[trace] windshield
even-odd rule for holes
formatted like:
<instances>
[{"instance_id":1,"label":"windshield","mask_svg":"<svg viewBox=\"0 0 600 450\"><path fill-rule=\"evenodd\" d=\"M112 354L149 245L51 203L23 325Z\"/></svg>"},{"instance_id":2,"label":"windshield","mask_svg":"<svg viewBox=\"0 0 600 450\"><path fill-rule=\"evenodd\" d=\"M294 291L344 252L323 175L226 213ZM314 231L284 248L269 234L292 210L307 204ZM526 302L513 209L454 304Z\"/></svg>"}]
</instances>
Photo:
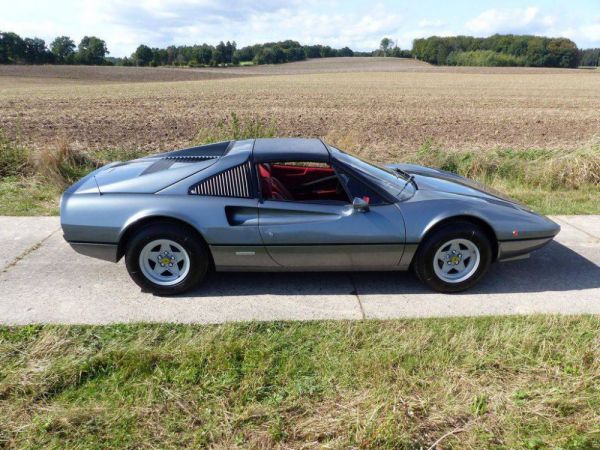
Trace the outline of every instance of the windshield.
<instances>
[{"instance_id":1,"label":"windshield","mask_svg":"<svg viewBox=\"0 0 600 450\"><path fill-rule=\"evenodd\" d=\"M370 178L372 182L382 187L393 195L398 196L402 191L409 179L407 174L403 172L399 172L367 162L355 156L344 152L334 147L329 146L332 156L341 162L355 169L364 175Z\"/></svg>"}]
</instances>

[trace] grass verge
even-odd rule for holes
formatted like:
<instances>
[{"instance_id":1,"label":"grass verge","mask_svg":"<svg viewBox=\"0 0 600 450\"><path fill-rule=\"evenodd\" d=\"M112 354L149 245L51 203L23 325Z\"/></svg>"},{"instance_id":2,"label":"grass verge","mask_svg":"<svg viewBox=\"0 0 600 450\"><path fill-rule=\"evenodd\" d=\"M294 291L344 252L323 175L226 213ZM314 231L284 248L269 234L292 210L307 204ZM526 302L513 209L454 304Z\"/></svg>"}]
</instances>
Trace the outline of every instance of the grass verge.
<instances>
[{"instance_id":1,"label":"grass verge","mask_svg":"<svg viewBox=\"0 0 600 450\"><path fill-rule=\"evenodd\" d=\"M497 149L483 152L469 151L445 151L430 142L426 143L414 153L402 156L405 161L443 169L476 180L526 204L544 214L600 214L600 145L593 145L569 152L558 150L536 149Z\"/></svg>"},{"instance_id":2,"label":"grass verge","mask_svg":"<svg viewBox=\"0 0 600 450\"><path fill-rule=\"evenodd\" d=\"M69 326L31 326L0 329L0 446L15 447L107 448L171 447L254 448L427 448L445 435L438 448L532 448L590 449L600 447L600 319L596 317L540 317L466 318L392 321L230 324L217 326L161 325Z\"/></svg>"},{"instance_id":3,"label":"grass verge","mask_svg":"<svg viewBox=\"0 0 600 450\"><path fill-rule=\"evenodd\" d=\"M395 152L391 148L380 154L363 155L382 162L401 161L441 168L477 180L526 204L543 214L600 214L600 145L591 143L588 147L572 151L533 149L500 149L485 151L446 151L428 140L417 151L410 153ZM59 140L54 147L33 151L18 141L11 141L4 137L0 129L0 215L50 215L58 213L58 199L62 190L93 169L112 161L133 159L144 155L141 151L128 149L108 149L77 151L67 142ZM232 139L240 140L255 137L273 137L278 135L275 121L267 122L256 119L241 119L234 113L212 129L199 128L193 140L194 144L206 143ZM350 135L333 134L328 135L327 140L345 149L356 150Z\"/></svg>"}]
</instances>

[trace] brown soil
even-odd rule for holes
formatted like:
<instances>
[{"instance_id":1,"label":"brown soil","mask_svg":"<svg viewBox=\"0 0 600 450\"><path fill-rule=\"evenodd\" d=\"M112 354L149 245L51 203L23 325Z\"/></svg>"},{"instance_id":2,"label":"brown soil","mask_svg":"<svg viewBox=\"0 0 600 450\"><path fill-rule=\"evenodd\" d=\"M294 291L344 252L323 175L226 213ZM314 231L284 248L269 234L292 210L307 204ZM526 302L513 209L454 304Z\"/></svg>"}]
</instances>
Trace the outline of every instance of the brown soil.
<instances>
[{"instance_id":1,"label":"brown soil","mask_svg":"<svg viewBox=\"0 0 600 450\"><path fill-rule=\"evenodd\" d=\"M189 145L199 128L211 128L234 112L243 119L257 118L266 122L275 119L280 135L325 137L353 149L376 154L378 158L391 159L397 152L415 149L429 139L446 148L474 148L487 149L496 147L572 149L600 141L600 73L583 70L508 68L438 68L412 60L385 58L333 58L280 65L215 69L197 69L43 66L0 66L0 125L11 138L17 135L36 146L52 145L58 138L67 139L83 147L122 146L158 150Z\"/></svg>"}]
</instances>

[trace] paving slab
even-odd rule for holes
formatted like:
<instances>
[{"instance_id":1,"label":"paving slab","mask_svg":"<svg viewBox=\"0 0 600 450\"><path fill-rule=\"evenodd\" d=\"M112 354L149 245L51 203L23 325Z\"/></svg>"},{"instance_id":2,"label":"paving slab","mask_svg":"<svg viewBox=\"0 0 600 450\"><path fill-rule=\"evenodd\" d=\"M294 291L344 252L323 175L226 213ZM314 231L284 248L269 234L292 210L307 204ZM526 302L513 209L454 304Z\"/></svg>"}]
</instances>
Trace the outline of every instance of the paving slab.
<instances>
[{"instance_id":1,"label":"paving slab","mask_svg":"<svg viewBox=\"0 0 600 450\"><path fill-rule=\"evenodd\" d=\"M566 216L557 216L551 218L561 226L561 230L556 239L565 245L582 246L596 246L600 244L600 238L597 238L585 229L567 222Z\"/></svg>"},{"instance_id":2,"label":"paving slab","mask_svg":"<svg viewBox=\"0 0 600 450\"><path fill-rule=\"evenodd\" d=\"M6 249L0 255L0 270L2 270L8 265L12 263L25 252L38 244L53 233L60 229L60 222L58 217L12 217L0 216L0 244L2 249Z\"/></svg>"},{"instance_id":3,"label":"paving slab","mask_svg":"<svg viewBox=\"0 0 600 450\"><path fill-rule=\"evenodd\" d=\"M343 274L332 274L315 278L313 274L214 274L199 290L184 297L159 297L144 293L130 279L123 263L114 264L76 254L64 241L60 233L55 233L40 248L0 275L0 323L17 324L39 323L100 324L119 322L157 322L216 323L229 321L274 320L361 319L361 313L350 278Z\"/></svg>"},{"instance_id":4,"label":"paving slab","mask_svg":"<svg viewBox=\"0 0 600 450\"><path fill-rule=\"evenodd\" d=\"M600 241L600 215L580 215L576 216L555 216L555 219L562 224L568 223L572 227L593 237L594 237Z\"/></svg>"},{"instance_id":5,"label":"paving slab","mask_svg":"<svg viewBox=\"0 0 600 450\"><path fill-rule=\"evenodd\" d=\"M215 273L197 290L185 296L163 298L144 293L130 280L123 263L114 264L78 255L63 240L57 218L0 218L0 241L10 252L9 265L0 271L0 324L56 323L75 324L94 324L144 322L218 323L229 321L267 320L353 320L365 318L384 319L408 317L457 316L545 313L576 314L600 314L600 240L593 235L599 216L559 216L562 230L555 241L525 260L494 264L480 284L465 293L450 295L434 293L418 282L412 273L387 272L379 273Z\"/></svg>"}]
</instances>

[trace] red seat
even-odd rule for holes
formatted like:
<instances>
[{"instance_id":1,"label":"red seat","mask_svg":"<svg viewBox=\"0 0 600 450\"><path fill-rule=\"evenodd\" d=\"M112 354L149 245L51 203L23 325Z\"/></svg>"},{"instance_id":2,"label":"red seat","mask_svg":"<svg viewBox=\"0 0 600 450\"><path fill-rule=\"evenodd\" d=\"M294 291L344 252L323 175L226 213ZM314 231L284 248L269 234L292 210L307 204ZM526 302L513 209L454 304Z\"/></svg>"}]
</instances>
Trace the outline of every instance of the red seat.
<instances>
[{"instance_id":1,"label":"red seat","mask_svg":"<svg viewBox=\"0 0 600 450\"><path fill-rule=\"evenodd\" d=\"M267 199L284 200L293 200L293 196L285 186L276 178L271 175L271 169L269 164L259 164L258 167L259 175L261 179L260 182L262 194L263 198Z\"/></svg>"}]
</instances>

